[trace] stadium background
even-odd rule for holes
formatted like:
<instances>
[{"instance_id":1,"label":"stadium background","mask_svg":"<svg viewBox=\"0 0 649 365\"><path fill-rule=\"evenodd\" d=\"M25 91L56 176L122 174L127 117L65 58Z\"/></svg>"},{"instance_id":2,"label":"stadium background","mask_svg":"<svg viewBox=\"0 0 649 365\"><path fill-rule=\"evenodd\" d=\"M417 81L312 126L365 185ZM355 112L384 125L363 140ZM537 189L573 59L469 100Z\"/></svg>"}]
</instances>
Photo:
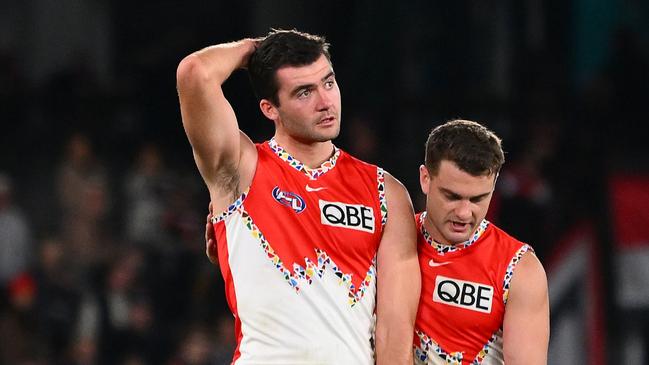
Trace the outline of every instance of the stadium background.
<instances>
[{"instance_id":1,"label":"stadium background","mask_svg":"<svg viewBox=\"0 0 649 365\"><path fill-rule=\"evenodd\" d=\"M156 1L3 0L0 4L0 322L0 364L225 364L232 353L232 323L225 304L219 271L204 256L203 226L208 200L181 125L175 86L175 69L182 56L207 45L266 33L270 27L293 28L324 35L332 44L333 60L343 99L343 125L337 144L362 158L381 165L406 184L418 209L424 206L416 181L426 135L433 127L452 117L483 121L503 137L507 160L490 213L490 219L535 247L549 274L552 318L549 364L649 364L649 213L643 209L649 202L648 128L649 106L649 3L640 0L364 1ZM224 87L243 128L257 142L270 137L273 127L259 112L244 72L236 72Z\"/></svg>"}]
</instances>

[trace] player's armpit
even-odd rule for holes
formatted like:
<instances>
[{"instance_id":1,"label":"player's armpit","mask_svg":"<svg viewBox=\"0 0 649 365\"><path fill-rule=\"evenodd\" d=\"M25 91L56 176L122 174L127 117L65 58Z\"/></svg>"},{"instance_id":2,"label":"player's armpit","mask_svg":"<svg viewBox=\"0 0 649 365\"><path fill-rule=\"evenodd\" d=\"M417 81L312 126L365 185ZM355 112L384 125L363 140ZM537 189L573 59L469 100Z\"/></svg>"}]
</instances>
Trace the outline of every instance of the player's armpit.
<instances>
[{"instance_id":1,"label":"player's armpit","mask_svg":"<svg viewBox=\"0 0 649 365\"><path fill-rule=\"evenodd\" d=\"M381 365L386 364L412 364L412 341L414 330L414 324L419 299L421 282L416 245L416 228L411 200L404 186L392 176L386 173L386 196L388 207L388 217L379 248L377 262L377 307L376 346L377 364Z\"/></svg>"}]
</instances>

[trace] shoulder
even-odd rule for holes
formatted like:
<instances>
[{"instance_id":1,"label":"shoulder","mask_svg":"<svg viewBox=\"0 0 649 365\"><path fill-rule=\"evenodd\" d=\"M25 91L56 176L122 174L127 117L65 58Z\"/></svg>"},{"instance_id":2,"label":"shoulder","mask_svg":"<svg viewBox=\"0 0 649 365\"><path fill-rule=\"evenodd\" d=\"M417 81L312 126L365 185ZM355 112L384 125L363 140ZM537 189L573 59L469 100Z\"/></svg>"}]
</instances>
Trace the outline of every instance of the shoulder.
<instances>
[{"instance_id":1,"label":"shoulder","mask_svg":"<svg viewBox=\"0 0 649 365\"><path fill-rule=\"evenodd\" d=\"M406 224L410 225L414 228L415 226L413 206L408 192L404 185L399 180L389 173L385 171L384 176L384 181L385 199L388 211L388 226L391 221L393 226L397 224L400 225Z\"/></svg>"},{"instance_id":2,"label":"shoulder","mask_svg":"<svg viewBox=\"0 0 649 365\"><path fill-rule=\"evenodd\" d=\"M385 188L388 201L392 198L393 199L402 199L406 201L411 206L410 196L405 186L396 178L387 171L383 171L383 176L385 184Z\"/></svg>"},{"instance_id":3,"label":"shoulder","mask_svg":"<svg viewBox=\"0 0 649 365\"><path fill-rule=\"evenodd\" d=\"M523 298L532 302L541 301L548 296L547 277L545 271L541 263L532 251L527 251L522 257L514 269L514 271L511 283L509 300L519 301Z\"/></svg>"},{"instance_id":4,"label":"shoulder","mask_svg":"<svg viewBox=\"0 0 649 365\"><path fill-rule=\"evenodd\" d=\"M547 278L543 267L540 261L535 254L531 250L522 256L520 262L517 264L515 273L517 277L521 275L534 282L547 282Z\"/></svg>"}]
</instances>

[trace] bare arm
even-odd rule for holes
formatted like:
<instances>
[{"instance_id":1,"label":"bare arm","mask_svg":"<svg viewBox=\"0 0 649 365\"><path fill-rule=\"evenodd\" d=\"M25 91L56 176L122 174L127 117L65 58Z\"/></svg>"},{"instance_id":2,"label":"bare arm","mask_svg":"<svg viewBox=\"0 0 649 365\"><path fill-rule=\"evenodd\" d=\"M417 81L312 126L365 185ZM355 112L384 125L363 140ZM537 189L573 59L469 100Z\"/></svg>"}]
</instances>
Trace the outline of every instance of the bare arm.
<instances>
[{"instance_id":1,"label":"bare arm","mask_svg":"<svg viewBox=\"0 0 649 365\"><path fill-rule=\"evenodd\" d=\"M386 174L385 178L386 186L386 195L388 206L388 218L378 252L377 265L377 301L376 352L378 365L413 364L412 344L414 325L420 293L421 281L416 246L416 230L412 205L410 198L404 186L390 175Z\"/></svg>"},{"instance_id":2,"label":"bare arm","mask_svg":"<svg viewBox=\"0 0 649 365\"><path fill-rule=\"evenodd\" d=\"M235 113L223 93L221 86L235 70L246 66L249 57L255 48L255 40L245 39L237 42L215 45L193 53L183 59L177 69L177 84L183 125L192 147L196 163L209 189L216 211L223 209L239 191L241 186L248 186L252 177L256 160L254 145L246 136L240 133Z\"/></svg>"},{"instance_id":3,"label":"bare arm","mask_svg":"<svg viewBox=\"0 0 649 365\"><path fill-rule=\"evenodd\" d=\"M510 288L509 298L506 307L503 329L505 363L509 365L526 364L524 365L547 364L547 356L549 336L549 306L547 280L544 269L534 254L526 253L518 264L515 269Z\"/></svg>"}]
</instances>

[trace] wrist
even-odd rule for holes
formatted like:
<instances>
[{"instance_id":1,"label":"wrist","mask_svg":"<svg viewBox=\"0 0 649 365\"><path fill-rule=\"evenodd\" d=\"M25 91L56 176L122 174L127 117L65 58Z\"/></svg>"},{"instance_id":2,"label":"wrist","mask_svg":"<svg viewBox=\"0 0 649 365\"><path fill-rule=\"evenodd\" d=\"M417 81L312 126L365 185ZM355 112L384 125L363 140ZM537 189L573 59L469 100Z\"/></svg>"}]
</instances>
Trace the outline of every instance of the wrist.
<instances>
[{"instance_id":1,"label":"wrist","mask_svg":"<svg viewBox=\"0 0 649 365\"><path fill-rule=\"evenodd\" d=\"M243 69L247 68L250 57L256 49L258 44L257 40L250 38L246 38L237 42L238 46L242 53L241 61L238 67Z\"/></svg>"}]
</instances>

